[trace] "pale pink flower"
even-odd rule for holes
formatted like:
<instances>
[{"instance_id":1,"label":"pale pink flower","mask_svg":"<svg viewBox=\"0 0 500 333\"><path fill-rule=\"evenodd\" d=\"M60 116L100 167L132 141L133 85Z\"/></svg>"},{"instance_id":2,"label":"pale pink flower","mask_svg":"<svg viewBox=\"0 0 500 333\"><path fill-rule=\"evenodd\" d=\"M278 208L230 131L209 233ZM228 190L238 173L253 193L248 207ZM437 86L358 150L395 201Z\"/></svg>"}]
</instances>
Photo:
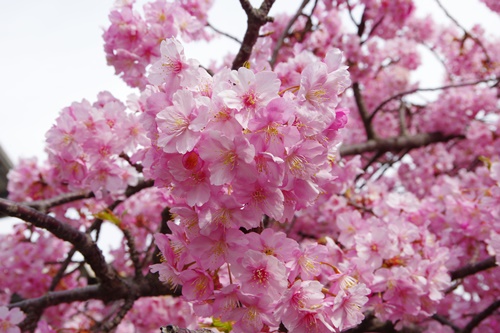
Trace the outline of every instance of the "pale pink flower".
<instances>
[{"instance_id":1,"label":"pale pink flower","mask_svg":"<svg viewBox=\"0 0 500 333\"><path fill-rule=\"evenodd\" d=\"M193 75L192 71L198 67L198 63L193 60L187 60L184 55L184 50L181 44L174 38L170 38L161 42L160 46L161 54L161 58L153 64L150 70L149 79L150 82L155 85L160 85L165 82L179 79L184 83L183 81L192 81L191 76Z\"/></svg>"},{"instance_id":2,"label":"pale pink flower","mask_svg":"<svg viewBox=\"0 0 500 333\"><path fill-rule=\"evenodd\" d=\"M287 237L285 233L281 232L277 232L269 228L266 228L259 234L251 232L245 235L248 240L248 246L249 248L274 257L283 262L288 262L294 259L293 253L300 251L298 243L294 240Z\"/></svg>"},{"instance_id":3,"label":"pale pink flower","mask_svg":"<svg viewBox=\"0 0 500 333\"><path fill-rule=\"evenodd\" d=\"M200 132L207 123L207 119L209 100L205 97L199 97L195 99L192 93L186 90L178 90L173 97L173 105L160 112L156 117L159 132L158 144L165 152L170 153L178 152L182 154L192 150L200 138Z\"/></svg>"},{"instance_id":4,"label":"pale pink flower","mask_svg":"<svg viewBox=\"0 0 500 333\"><path fill-rule=\"evenodd\" d=\"M243 306L233 310L230 315L229 319L235 321L232 332L235 333L250 333L261 332L264 324L276 327L280 324L273 312L275 301L270 295L263 294L258 296L241 293L239 293L238 298Z\"/></svg>"},{"instance_id":5,"label":"pale pink flower","mask_svg":"<svg viewBox=\"0 0 500 333\"><path fill-rule=\"evenodd\" d=\"M224 90L218 94L229 108L233 108L239 111L235 116L236 120L245 128L248 126L248 122L259 108L264 107L273 99L279 97L278 92L279 92L280 82L275 73L270 71L263 71L255 74L250 70L242 66L238 71L232 71L230 79L234 84L233 89Z\"/></svg>"},{"instance_id":6,"label":"pale pink flower","mask_svg":"<svg viewBox=\"0 0 500 333\"><path fill-rule=\"evenodd\" d=\"M10 310L5 306L0 306L0 331L4 333L21 333L20 329L17 325L22 322L25 317L24 313L18 308L13 308Z\"/></svg>"},{"instance_id":7,"label":"pale pink flower","mask_svg":"<svg viewBox=\"0 0 500 333\"><path fill-rule=\"evenodd\" d=\"M282 217L284 210L284 197L282 191L263 180L259 179L258 181L252 184L249 184L243 181L238 182L234 184L234 196L237 201L245 205L245 209L253 213L257 216L264 214L266 214L272 218L278 220Z\"/></svg>"},{"instance_id":8,"label":"pale pink flower","mask_svg":"<svg viewBox=\"0 0 500 333\"><path fill-rule=\"evenodd\" d=\"M363 259L374 268L377 268L381 266L384 259L389 259L400 253L395 243L395 237L392 236L392 231L382 228L374 227L371 229L366 229L355 235L356 250L359 257Z\"/></svg>"},{"instance_id":9,"label":"pale pink flower","mask_svg":"<svg viewBox=\"0 0 500 333\"><path fill-rule=\"evenodd\" d=\"M222 185L230 182L236 177L242 178L249 182L255 181L257 177L255 166L251 165L254 159L255 151L254 147L250 144L246 138L238 136L231 140L224 136L216 132L212 132L204 138L199 146L198 151L201 157L209 164L208 168L210 172L210 180L213 185Z\"/></svg>"},{"instance_id":10,"label":"pale pink flower","mask_svg":"<svg viewBox=\"0 0 500 333\"><path fill-rule=\"evenodd\" d=\"M346 290L340 289L334 300L333 309L331 313L331 318L333 325L341 331L354 326L360 323L364 317L362 310L363 305L368 301L368 297L366 295L370 295L370 291L364 284L360 283Z\"/></svg>"},{"instance_id":11,"label":"pale pink flower","mask_svg":"<svg viewBox=\"0 0 500 333\"><path fill-rule=\"evenodd\" d=\"M278 311L278 315L289 332L332 332L322 320L321 315L324 306L323 302L325 297L322 291L323 285L317 281L305 281L297 280L286 292L281 301L281 306Z\"/></svg>"}]
</instances>

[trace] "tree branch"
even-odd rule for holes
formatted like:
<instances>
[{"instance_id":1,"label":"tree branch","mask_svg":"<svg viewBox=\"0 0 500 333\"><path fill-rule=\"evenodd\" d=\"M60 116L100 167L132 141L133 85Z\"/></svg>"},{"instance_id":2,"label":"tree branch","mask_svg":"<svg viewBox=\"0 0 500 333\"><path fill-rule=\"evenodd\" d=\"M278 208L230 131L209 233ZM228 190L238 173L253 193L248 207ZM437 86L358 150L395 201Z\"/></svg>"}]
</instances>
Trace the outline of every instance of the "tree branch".
<instances>
[{"instance_id":1,"label":"tree branch","mask_svg":"<svg viewBox=\"0 0 500 333\"><path fill-rule=\"evenodd\" d=\"M496 310L500 307L500 300L496 300L486 308L486 309L474 316L464 328L461 332L462 333L471 333L475 327L477 327L480 323L482 321L492 314Z\"/></svg>"},{"instance_id":2,"label":"tree branch","mask_svg":"<svg viewBox=\"0 0 500 333\"><path fill-rule=\"evenodd\" d=\"M443 325L449 326L454 332L458 333L460 332L460 328L455 325L446 318L443 317L437 314L436 314L432 316L432 320L433 319L437 321Z\"/></svg>"},{"instance_id":3,"label":"tree branch","mask_svg":"<svg viewBox=\"0 0 500 333\"><path fill-rule=\"evenodd\" d=\"M489 269L497 266L496 261L494 255L484 260L474 264L469 264L451 272L450 273L451 280L455 280L463 278L481 271Z\"/></svg>"},{"instance_id":4,"label":"tree branch","mask_svg":"<svg viewBox=\"0 0 500 333\"><path fill-rule=\"evenodd\" d=\"M47 230L60 239L68 242L74 245L77 250L83 255L86 261L94 271L96 275L102 282L107 283L113 281L116 277L116 272L107 264L101 251L88 235L79 231L75 228L25 205L16 203L5 199L0 199L0 211L11 217L16 217L28 222L37 227L42 228Z\"/></svg>"},{"instance_id":5,"label":"tree branch","mask_svg":"<svg viewBox=\"0 0 500 333\"><path fill-rule=\"evenodd\" d=\"M470 82L466 82L446 85L438 87L430 88L418 88L412 89L398 93L386 99L378 105L372 113L368 118L371 121L378 112L388 103L393 100L398 99L404 96L412 94L418 92L429 92L433 91L444 90L452 88L456 88L475 85L482 83L486 83L488 82L495 81L500 82L500 78L489 78L491 79L486 79Z\"/></svg>"},{"instance_id":6,"label":"tree branch","mask_svg":"<svg viewBox=\"0 0 500 333\"><path fill-rule=\"evenodd\" d=\"M30 207L42 212L47 212L50 208L64 204L76 201L95 197L94 193L90 191L80 191L82 192L65 193L52 198L40 200L29 202L23 202L22 204ZM124 193L128 197L138 192L143 189L154 186L154 181L150 180L140 180L136 186L128 186Z\"/></svg>"},{"instance_id":7,"label":"tree branch","mask_svg":"<svg viewBox=\"0 0 500 333\"><path fill-rule=\"evenodd\" d=\"M64 204L84 199L92 198L94 197L94 193L90 191L85 192L65 193L55 197L48 199L40 200L29 202L23 202L25 205L35 209L41 212L46 213L50 208Z\"/></svg>"},{"instance_id":8,"label":"tree branch","mask_svg":"<svg viewBox=\"0 0 500 333\"><path fill-rule=\"evenodd\" d=\"M137 297L131 297L124 300L125 301L116 314L111 320L107 318L96 325L91 329L91 332L106 332L106 333L111 331L119 325L128 312L133 306Z\"/></svg>"},{"instance_id":9,"label":"tree branch","mask_svg":"<svg viewBox=\"0 0 500 333\"><path fill-rule=\"evenodd\" d=\"M360 87L358 82L354 82L352 87L354 94L356 104L362 121L364 126L367 138L369 140L375 139L377 136L372 125L372 119L369 115L361 93Z\"/></svg>"},{"instance_id":10,"label":"tree branch","mask_svg":"<svg viewBox=\"0 0 500 333\"><path fill-rule=\"evenodd\" d=\"M476 37L471 34L451 15L441 3L439 0L435 0L438 5L443 11L446 16L451 20L462 30L465 35L465 36L464 40L466 37L470 37L475 43L479 45L479 46L482 50L485 56L486 63L491 63L491 59L485 47L481 41Z\"/></svg>"},{"instance_id":11,"label":"tree branch","mask_svg":"<svg viewBox=\"0 0 500 333\"><path fill-rule=\"evenodd\" d=\"M238 53L235 58L232 65L232 69L237 69L242 66L245 62L249 60L253 48L259 36L259 29L266 23L272 21L272 18L267 16L275 0L264 0L259 9L253 8L249 1L250 0L240 0L241 5L247 15L247 29L242 43Z\"/></svg>"},{"instance_id":12,"label":"tree branch","mask_svg":"<svg viewBox=\"0 0 500 333\"><path fill-rule=\"evenodd\" d=\"M378 152L399 151L403 149L411 149L423 147L433 143L449 141L453 139L463 139L463 135L445 135L440 132L434 132L432 133L421 133L409 136L400 136L382 139L373 139L362 143L347 145L342 145L339 150L340 156L349 156L369 152Z\"/></svg>"},{"instance_id":13,"label":"tree branch","mask_svg":"<svg viewBox=\"0 0 500 333\"><path fill-rule=\"evenodd\" d=\"M242 43L240 40L233 36L220 30L216 28L208 22L207 22L206 26L207 26L217 33L226 37L234 41L239 44L243 44Z\"/></svg>"}]
</instances>

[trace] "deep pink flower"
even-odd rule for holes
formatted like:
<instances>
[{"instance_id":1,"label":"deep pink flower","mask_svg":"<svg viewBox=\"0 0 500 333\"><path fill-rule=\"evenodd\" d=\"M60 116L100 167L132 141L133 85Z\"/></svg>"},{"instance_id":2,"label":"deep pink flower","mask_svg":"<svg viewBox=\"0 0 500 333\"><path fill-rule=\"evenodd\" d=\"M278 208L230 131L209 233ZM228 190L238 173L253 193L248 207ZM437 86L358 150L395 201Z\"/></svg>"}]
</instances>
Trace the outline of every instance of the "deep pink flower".
<instances>
[{"instance_id":1,"label":"deep pink flower","mask_svg":"<svg viewBox=\"0 0 500 333\"><path fill-rule=\"evenodd\" d=\"M213 278L204 271L196 270L192 270L191 269L181 272L179 276L182 282L182 292L184 297L188 300L192 301L196 300L198 301L202 301L210 297L213 293L214 287Z\"/></svg>"},{"instance_id":2,"label":"deep pink flower","mask_svg":"<svg viewBox=\"0 0 500 333\"><path fill-rule=\"evenodd\" d=\"M279 298L284 292L287 286L287 278L285 272L285 267L283 263L274 257L252 250L248 250L238 259L236 263L232 265L232 271L240 283L242 292L254 295L267 295L275 299Z\"/></svg>"}]
</instances>

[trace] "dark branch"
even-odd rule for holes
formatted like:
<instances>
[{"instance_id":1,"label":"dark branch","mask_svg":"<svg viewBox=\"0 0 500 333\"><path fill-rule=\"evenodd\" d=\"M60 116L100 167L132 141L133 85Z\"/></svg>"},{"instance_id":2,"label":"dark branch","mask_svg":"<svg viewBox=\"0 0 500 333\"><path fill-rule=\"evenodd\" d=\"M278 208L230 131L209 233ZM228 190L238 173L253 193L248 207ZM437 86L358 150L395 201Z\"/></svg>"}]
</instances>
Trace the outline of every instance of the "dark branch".
<instances>
[{"instance_id":1,"label":"dark branch","mask_svg":"<svg viewBox=\"0 0 500 333\"><path fill-rule=\"evenodd\" d=\"M258 9L252 7L252 6L248 0L240 0L241 5L247 15L247 29L241 47L232 64L232 69L238 69L250 58L253 48L259 36L259 30L265 23L273 21L271 17L267 16L275 0L264 0Z\"/></svg>"},{"instance_id":2,"label":"dark branch","mask_svg":"<svg viewBox=\"0 0 500 333\"><path fill-rule=\"evenodd\" d=\"M366 135L368 140L374 139L377 137L372 124L372 119L369 115L360 89L359 83L355 82L352 87L354 94L356 104L362 121L365 129Z\"/></svg>"},{"instance_id":3,"label":"dark branch","mask_svg":"<svg viewBox=\"0 0 500 333\"><path fill-rule=\"evenodd\" d=\"M346 145L342 145L339 150L341 156L349 156L369 152L384 152L393 151L397 152L404 149L411 149L423 147L433 143L449 141L453 139L463 139L463 135L445 135L439 132L434 132L432 133L422 133L410 136L400 136L382 139L369 140L365 142L356 144Z\"/></svg>"},{"instance_id":4,"label":"dark branch","mask_svg":"<svg viewBox=\"0 0 500 333\"><path fill-rule=\"evenodd\" d=\"M460 332L460 328L455 325L446 318L443 317L437 314L436 314L432 316L432 320L433 319L437 321L443 325L449 326L453 331L457 333Z\"/></svg>"},{"instance_id":5,"label":"dark branch","mask_svg":"<svg viewBox=\"0 0 500 333\"><path fill-rule=\"evenodd\" d=\"M64 274L67 268L72 261L72 256L76 253L76 249L74 246L68 253L66 258L60 267L56 274L52 280L50 285L49 287L49 291L54 291L61 280L64 276Z\"/></svg>"},{"instance_id":6,"label":"dark branch","mask_svg":"<svg viewBox=\"0 0 500 333\"><path fill-rule=\"evenodd\" d=\"M500 300L496 300L491 304L486 309L479 313L471 319L469 323L465 326L461 333L471 333L475 327L476 328L480 323L480 322L487 318L489 316L500 307Z\"/></svg>"},{"instance_id":7,"label":"dark branch","mask_svg":"<svg viewBox=\"0 0 500 333\"><path fill-rule=\"evenodd\" d=\"M469 264L451 272L450 273L451 280L455 280L463 278L481 271L489 269L497 266L496 261L494 255L482 261L474 264Z\"/></svg>"},{"instance_id":8,"label":"dark branch","mask_svg":"<svg viewBox=\"0 0 500 333\"><path fill-rule=\"evenodd\" d=\"M133 306L135 302L136 298L132 296L131 298L125 299L125 301L116 314L111 320L108 317L99 324L94 326L91 330L93 332L106 332L106 333L111 331L119 325L128 312Z\"/></svg>"},{"instance_id":9,"label":"dark branch","mask_svg":"<svg viewBox=\"0 0 500 333\"><path fill-rule=\"evenodd\" d=\"M33 201L34 202L24 202L25 205L33 208L42 212L47 212L50 208L64 204L84 199L93 198L95 193L88 191L86 192L66 193L49 199Z\"/></svg>"},{"instance_id":10,"label":"dark branch","mask_svg":"<svg viewBox=\"0 0 500 333\"><path fill-rule=\"evenodd\" d=\"M83 255L86 261L94 271L97 277L105 283L113 281L116 277L116 272L107 264L101 251L88 235L71 226L64 223L48 215L46 215L28 206L0 198L0 211L11 217L16 217L30 223L36 227L46 229L58 238L73 244L78 251Z\"/></svg>"},{"instance_id":11,"label":"dark branch","mask_svg":"<svg viewBox=\"0 0 500 333\"><path fill-rule=\"evenodd\" d=\"M76 201L95 197L94 193L90 191L85 192L65 193L55 197L48 199L40 200L29 202L23 202L22 204L43 212L47 212L50 208L64 204ZM125 191L125 195L128 197L148 187L152 187L155 183L151 180L146 181L142 180L135 186L129 186Z\"/></svg>"},{"instance_id":12,"label":"dark branch","mask_svg":"<svg viewBox=\"0 0 500 333\"><path fill-rule=\"evenodd\" d=\"M142 266L140 260L139 254L136 248L134 239L132 235L129 230L124 228L120 228L122 231L127 242L127 245L129 249L129 252L130 258L133 264L135 273L135 277L138 278L142 276Z\"/></svg>"}]
</instances>

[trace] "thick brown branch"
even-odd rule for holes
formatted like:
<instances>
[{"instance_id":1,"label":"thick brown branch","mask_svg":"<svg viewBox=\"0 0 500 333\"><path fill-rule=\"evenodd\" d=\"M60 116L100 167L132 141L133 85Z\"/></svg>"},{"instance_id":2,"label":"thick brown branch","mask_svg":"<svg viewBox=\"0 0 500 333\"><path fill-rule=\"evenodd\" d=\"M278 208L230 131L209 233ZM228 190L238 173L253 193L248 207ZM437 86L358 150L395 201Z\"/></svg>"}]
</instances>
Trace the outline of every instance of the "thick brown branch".
<instances>
[{"instance_id":1,"label":"thick brown branch","mask_svg":"<svg viewBox=\"0 0 500 333\"><path fill-rule=\"evenodd\" d=\"M489 269L497 266L496 261L494 255L482 261L474 264L469 264L451 272L450 273L451 280L455 280L463 278L481 271Z\"/></svg>"},{"instance_id":2,"label":"thick brown branch","mask_svg":"<svg viewBox=\"0 0 500 333\"><path fill-rule=\"evenodd\" d=\"M265 23L273 21L271 17L267 16L275 0L264 0L258 9L252 7L252 6L248 0L240 0L241 5L247 15L247 29L242 43L238 53L235 58L232 65L232 69L239 69L245 62L249 60L253 48L259 36L259 30Z\"/></svg>"},{"instance_id":3,"label":"thick brown branch","mask_svg":"<svg viewBox=\"0 0 500 333\"><path fill-rule=\"evenodd\" d=\"M453 139L461 139L464 137L460 135L445 135L439 132L432 133L422 133L410 136L400 136L382 139L369 140L362 143L347 145L342 145L340 148L340 156L348 156L355 155L367 152L378 152L399 151L403 149L412 149L426 146L433 143L449 141Z\"/></svg>"},{"instance_id":4,"label":"thick brown branch","mask_svg":"<svg viewBox=\"0 0 500 333\"><path fill-rule=\"evenodd\" d=\"M360 87L358 82L354 82L352 86L356 104L358 109L359 114L364 126L366 134L368 140L374 139L377 137L372 124L372 119L369 115L362 95Z\"/></svg>"},{"instance_id":5,"label":"thick brown branch","mask_svg":"<svg viewBox=\"0 0 500 333\"><path fill-rule=\"evenodd\" d=\"M9 216L19 218L39 228L46 229L58 238L73 244L78 251L83 255L86 261L94 271L96 275L101 281L105 283L113 281L116 277L116 272L107 264L101 251L88 235L79 231L75 228L60 221L48 215L46 215L28 206L0 198L0 211Z\"/></svg>"}]
</instances>

